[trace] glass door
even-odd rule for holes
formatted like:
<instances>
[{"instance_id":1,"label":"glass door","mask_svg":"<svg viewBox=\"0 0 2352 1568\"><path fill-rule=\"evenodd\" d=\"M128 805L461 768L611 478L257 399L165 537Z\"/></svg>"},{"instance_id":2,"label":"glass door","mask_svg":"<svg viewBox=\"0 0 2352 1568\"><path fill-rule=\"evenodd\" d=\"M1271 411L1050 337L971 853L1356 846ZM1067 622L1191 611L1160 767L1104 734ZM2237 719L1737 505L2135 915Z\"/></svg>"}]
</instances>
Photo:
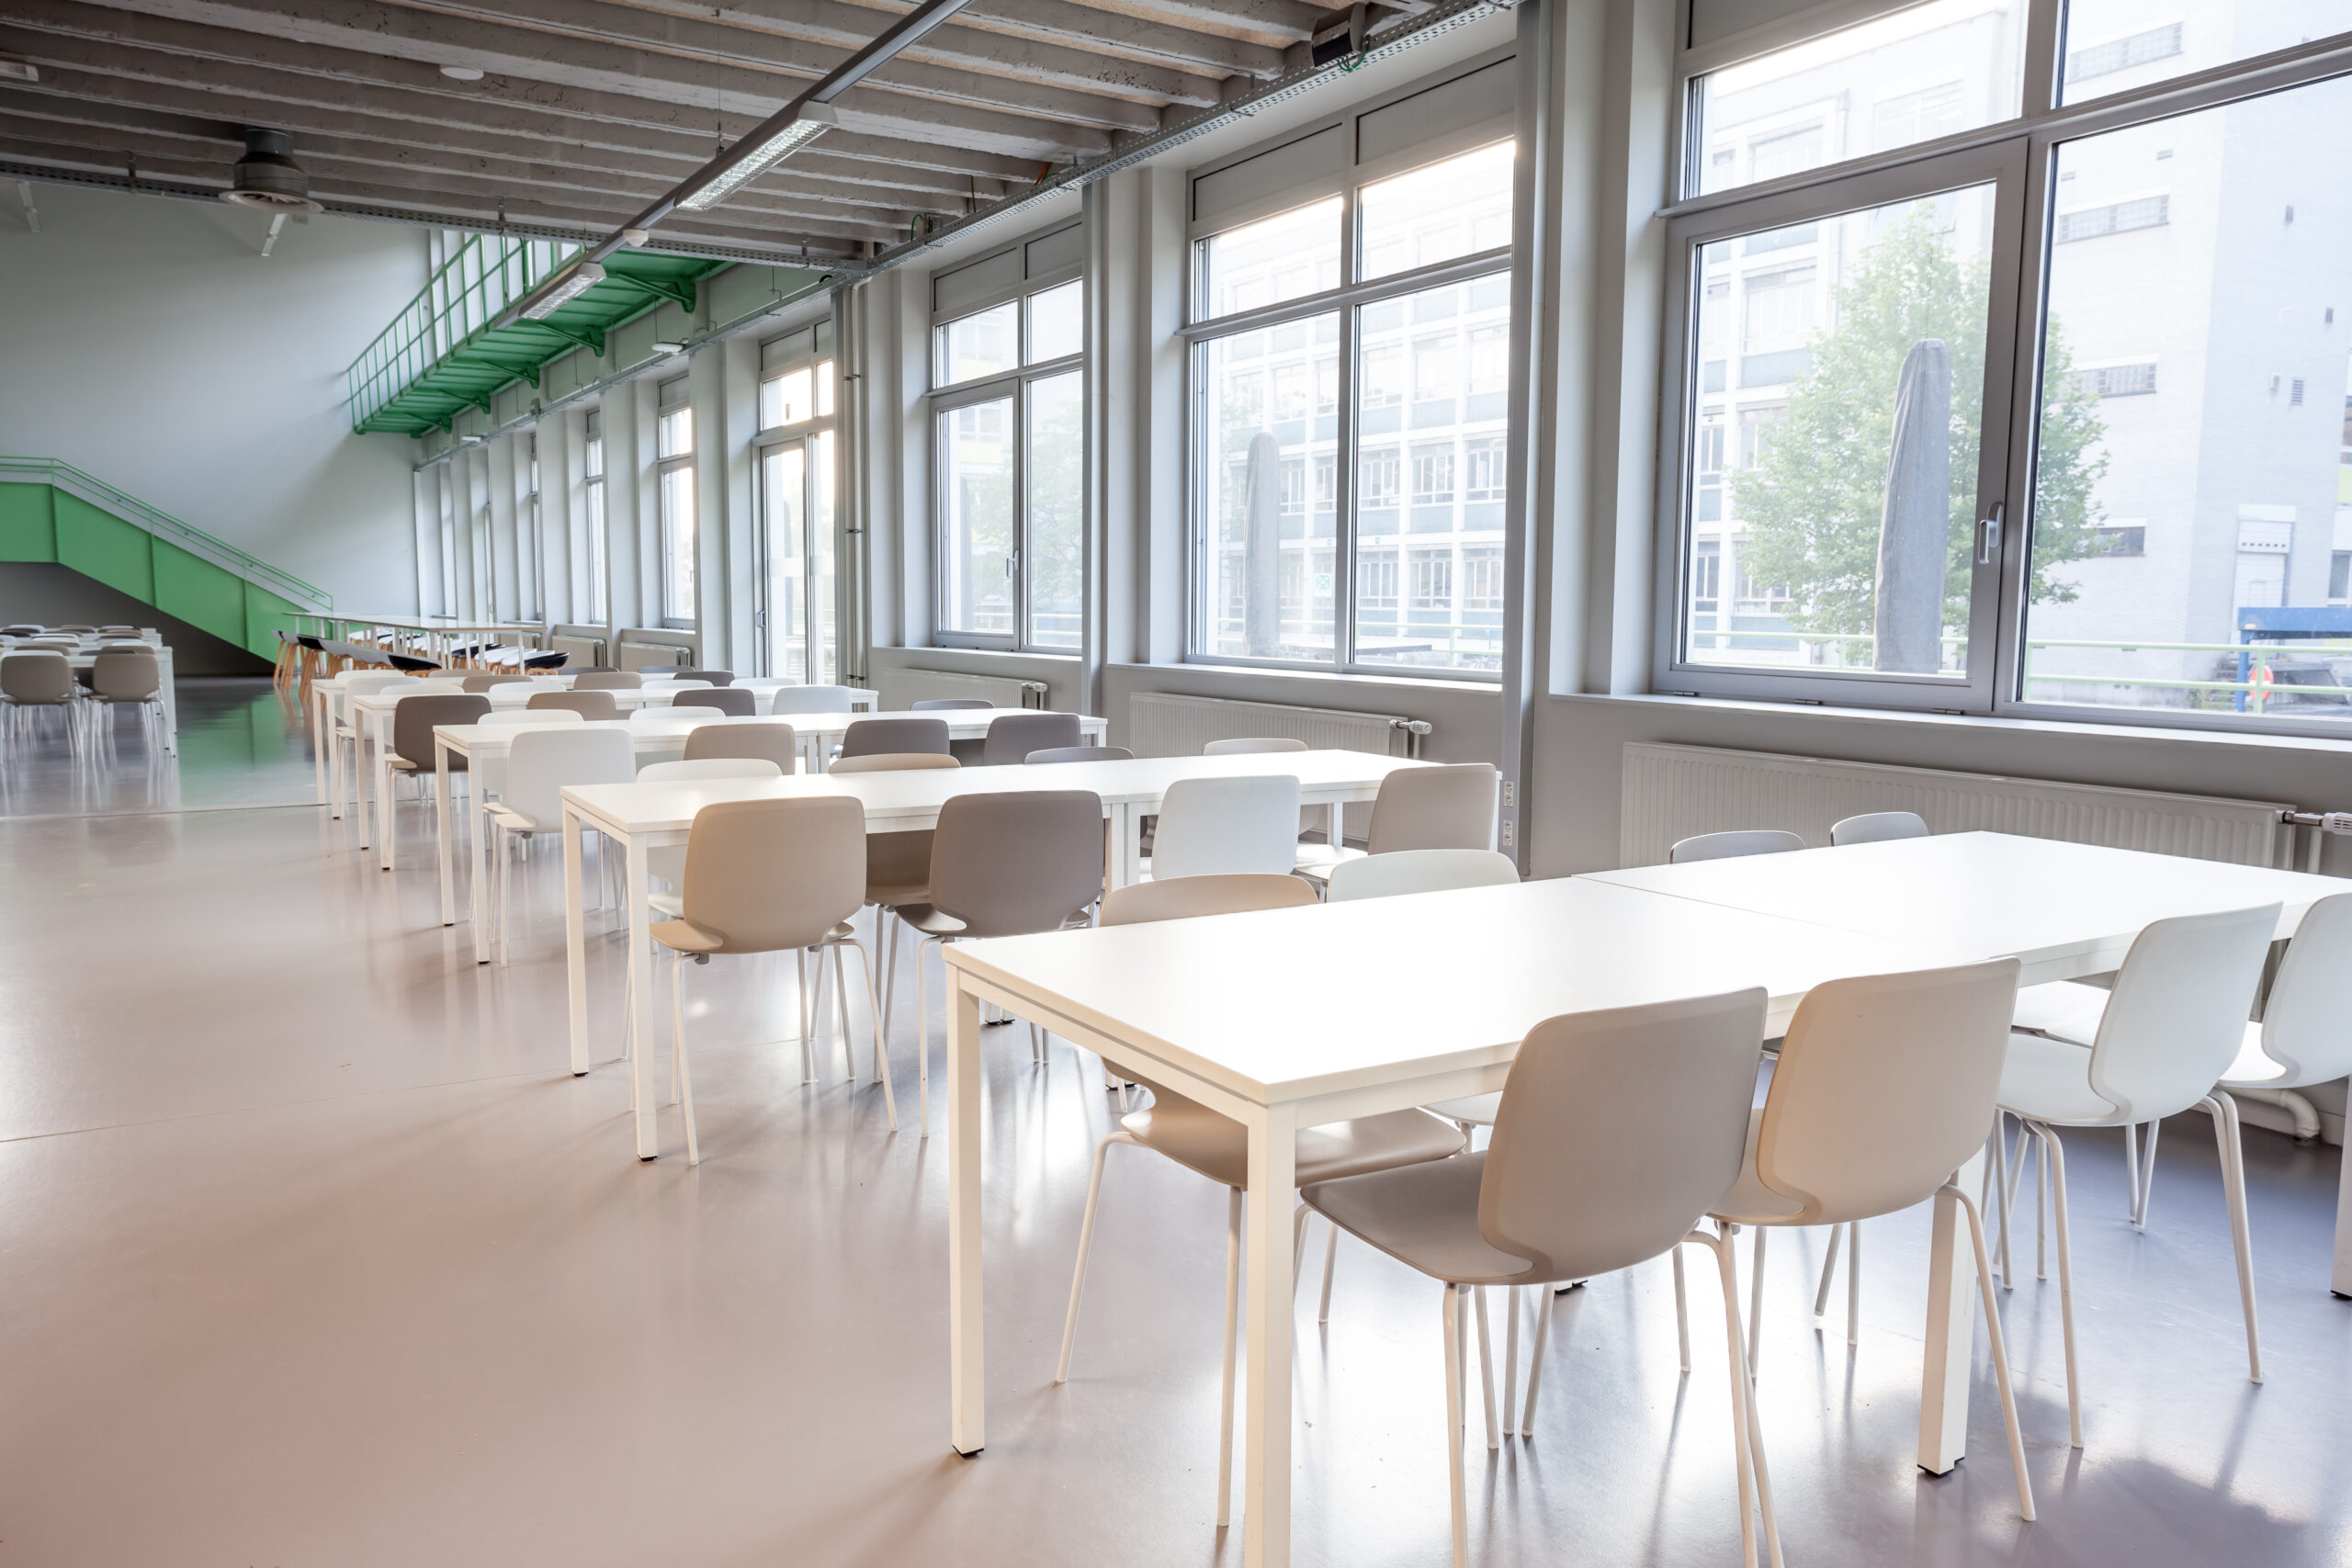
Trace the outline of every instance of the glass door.
<instances>
[{"instance_id":1,"label":"glass door","mask_svg":"<svg viewBox=\"0 0 2352 1568\"><path fill-rule=\"evenodd\" d=\"M829 684L836 681L833 432L821 431L763 447L759 464L762 575L762 644L764 673L809 683Z\"/></svg>"}]
</instances>

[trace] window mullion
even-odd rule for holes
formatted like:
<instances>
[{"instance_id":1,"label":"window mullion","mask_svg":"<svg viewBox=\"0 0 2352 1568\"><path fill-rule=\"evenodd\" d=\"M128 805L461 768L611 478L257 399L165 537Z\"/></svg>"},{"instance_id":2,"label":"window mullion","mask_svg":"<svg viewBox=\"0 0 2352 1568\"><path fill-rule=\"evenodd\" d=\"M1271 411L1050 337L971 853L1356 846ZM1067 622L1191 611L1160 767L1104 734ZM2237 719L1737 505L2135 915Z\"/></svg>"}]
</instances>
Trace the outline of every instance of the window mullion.
<instances>
[{"instance_id":1,"label":"window mullion","mask_svg":"<svg viewBox=\"0 0 2352 1568\"><path fill-rule=\"evenodd\" d=\"M1338 353L1338 381L1335 398L1333 585L1334 654L1339 669L1351 670L1356 666L1356 648L1354 474L1358 461L1354 397L1359 353L1358 307L1350 306L1340 312ZM1310 565L1312 552L1313 479L1310 456L1308 520Z\"/></svg>"}]
</instances>

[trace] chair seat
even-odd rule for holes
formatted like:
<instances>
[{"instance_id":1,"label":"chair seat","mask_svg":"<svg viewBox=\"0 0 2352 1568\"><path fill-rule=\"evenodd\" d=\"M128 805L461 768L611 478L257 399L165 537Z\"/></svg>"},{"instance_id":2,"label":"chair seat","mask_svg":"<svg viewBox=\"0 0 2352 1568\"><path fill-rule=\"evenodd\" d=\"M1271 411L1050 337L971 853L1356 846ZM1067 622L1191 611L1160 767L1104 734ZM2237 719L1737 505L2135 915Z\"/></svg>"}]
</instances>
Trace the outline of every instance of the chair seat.
<instances>
[{"instance_id":1,"label":"chair seat","mask_svg":"<svg viewBox=\"0 0 2352 1568\"><path fill-rule=\"evenodd\" d=\"M899 918L924 935L955 938L971 934L970 928L964 922L941 911L926 901L893 907ZM1084 911L1072 914L1060 929L1083 928L1088 923Z\"/></svg>"},{"instance_id":2,"label":"chair seat","mask_svg":"<svg viewBox=\"0 0 2352 1568\"><path fill-rule=\"evenodd\" d=\"M1711 1213L1737 1224L1768 1224L1783 1222L1803 1211L1802 1204L1763 1185L1757 1170L1757 1152L1763 1112L1761 1108L1751 1111L1747 1141L1739 1175Z\"/></svg>"},{"instance_id":3,"label":"chair seat","mask_svg":"<svg viewBox=\"0 0 2352 1568\"><path fill-rule=\"evenodd\" d=\"M865 903L895 910L929 904L930 889L926 884L879 885L869 882L865 894Z\"/></svg>"},{"instance_id":4,"label":"chair seat","mask_svg":"<svg viewBox=\"0 0 2352 1568\"><path fill-rule=\"evenodd\" d=\"M2081 1045L2032 1034L2013 1032L2004 1064L1998 1094L1999 1108L2016 1115L2049 1123L2078 1125L2120 1125L2130 1119L2092 1089L2089 1079L2090 1053Z\"/></svg>"},{"instance_id":5,"label":"chair seat","mask_svg":"<svg viewBox=\"0 0 2352 1568\"><path fill-rule=\"evenodd\" d=\"M688 953L713 953L729 951L725 936L697 926L681 917L682 898L656 893L648 895L649 908L672 917L650 924L648 932L658 943ZM846 921L834 926L824 940L828 942L853 940L854 928Z\"/></svg>"},{"instance_id":6,"label":"chair seat","mask_svg":"<svg viewBox=\"0 0 2352 1568\"><path fill-rule=\"evenodd\" d=\"M1300 844L1294 868L1294 874L1318 882L1327 881L1333 867L1344 861L1363 858L1368 851L1341 847L1337 848L1325 844Z\"/></svg>"},{"instance_id":7,"label":"chair seat","mask_svg":"<svg viewBox=\"0 0 2352 1568\"><path fill-rule=\"evenodd\" d=\"M1296 1135L1295 1182L1301 1187L1412 1163L1449 1158L1464 1150L1468 1140L1458 1129L1420 1111L1408 1110L1302 1129ZM1122 1118L1122 1128L1136 1141L1225 1186L1246 1189L1248 1174L1248 1134L1244 1125L1182 1095L1154 1087L1152 1105Z\"/></svg>"},{"instance_id":8,"label":"chair seat","mask_svg":"<svg viewBox=\"0 0 2352 1568\"><path fill-rule=\"evenodd\" d=\"M1488 1093L1461 1098L1430 1105L1425 1109L1458 1123L1490 1126L1494 1124L1501 1099L1500 1090Z\"/></svg>"},{"instance_id":9,"label":"chair seat","mask_svg":"<svg viewBox=\"0 0 2352 1568\"><path fill-rule=\"evenodd\" d=\"M2088 1046L2095 1041L2110 991L2070 980L2019 988L2012 1027Z\"/></svg>"},{"instance_id":10,"label":"chair seat","mask_svg":"<svg viewBox=\"0 0 2352 1568\"><path fill-rule=\"evenodd\" d=\"M487 808L487 814L501 827L509 832L527 835L556 830L554 827L537 823L535 819L502 803L492 803Z\"/></svg>"},{"instance_id":11,"label":"chair seat","mask_svg":"<svg viewBox=\"0 0 2352 1568\"><path fill-rule=\"evenodd\" d=\"M1487 1245L1476 1225L1480 1190L1487 1156L1485 1153L1430 1161L1321 1183L1303 1190L1302 1200L1338 1226L1425 1275L1456 1284L1507 1284L1534 1282L1530 1263Z\"/></svg>"}]
</instances>

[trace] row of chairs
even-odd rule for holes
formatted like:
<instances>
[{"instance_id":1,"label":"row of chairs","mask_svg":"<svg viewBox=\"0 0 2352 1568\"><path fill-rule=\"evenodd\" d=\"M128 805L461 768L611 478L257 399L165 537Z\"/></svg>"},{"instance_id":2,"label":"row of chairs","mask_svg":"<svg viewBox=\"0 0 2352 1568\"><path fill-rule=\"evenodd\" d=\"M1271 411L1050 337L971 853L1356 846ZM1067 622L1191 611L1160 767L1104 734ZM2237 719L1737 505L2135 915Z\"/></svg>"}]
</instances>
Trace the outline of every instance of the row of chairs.
<instances>
[{"instance_id":1,"label":"row of chairs","mask_svg":"<svg viewBox=\"0 0 2352 1568\"><path fill-rule=\"evenodd\" d=\"M7 739L13 741L28 733L40 713L61 715L71 744L78 755L85 742L110 738L112 715L126 705L139 711L151 752L157 751L164 716L161 665L155 648L134 636L130 639L101 643L87 671L76 671L68 649L27 642L0 656L0 708L7 715ZM91 721L102 712L110 723L103 729Z\"/></svg>"}]
</instances>

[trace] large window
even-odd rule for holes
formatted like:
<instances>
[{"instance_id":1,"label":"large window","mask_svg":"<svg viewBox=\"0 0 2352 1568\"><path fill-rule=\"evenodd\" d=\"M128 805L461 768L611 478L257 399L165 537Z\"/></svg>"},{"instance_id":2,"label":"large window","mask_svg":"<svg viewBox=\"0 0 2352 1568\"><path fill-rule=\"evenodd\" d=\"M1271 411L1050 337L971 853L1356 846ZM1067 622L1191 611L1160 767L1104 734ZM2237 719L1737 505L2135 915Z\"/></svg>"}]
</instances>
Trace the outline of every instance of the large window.
<instances>
[{"instance_id":1,"label":"large window","mask_svg":"<svg viewBox=\"0 0 2352 1568\"><path fill-rule=\"evenodd\" d=\"M680 377L662 385L656 428L661 592L663 626L678 629L692 629L695 624L696 528L694 413L686 400L686 378Z\"/></svg>"},{"instance_id":2,"label":"large window","mask_svg":"<svg viewBox=\"0 0 2352 1568\"><path fill-rule=\"evenodd\" d=\"M602 625L609 623L609 586L605 500L605 468L600 413L593 410L585 415L583 446L583 498L578 531L574 537L575 586L581 597L574 617L590 624Z\"/></svg>"},{"instance_id":3,"label":"large window","mask_svg":"<svg viewBox=\"0 0 2352 1568\"><path fill-rule=\"evenodd\" d=\"M2215 0L2160 16L2117 0L1936 1L1759 56L1693 70L1685 199L1671 225L1679 314L1669 355L1678 416L1665 492L1657 685L1698 693L2340 733L2352 716L2352 238L2335 220L2335 178L2352 133L2352 3ZM1971 147L1931 157L1889 151L1978 126L1993 130ZM2115 96L2199 72L2206 79L2138 109ZM2024 69L2034 36L2059 41L2045 80Z\"/></svg>"},{"instance_id":4,"label":"large window","mask_svg":"<svg viewBox=\"0 0 2352 1568\"><path fill-rule=\"evenodd\" d=\"M1514 158L1507 138L1398 170L1396 154L1341 193L1197 238L1195 298L1209 318L1193 329L1193 491L1194 657L1492 677L1501 667L1510 331L1509 270Z\"/></svg>"},{"instance_id":5,"label":"large window","mask_svg":"<svg viewBox=\"0 0 2352 1568\"><path fill-rule=\"evenodd\" d=\"M829 321L763 344L759 402L761 430L755 440L763 672L826 685L837 680L836 487L835 379L831 327Z\"/></svg>"},{"instance_id":6,"label":"large window","mask_svg":"<svg viewBox=\"0 0 2352 1568\"><path fill-rule=\"evenodd\" d=\"M941 307L933 330L933 456L937 491L936 637L944 644L1076 652L1081 647L1083 622L1083 281L1073 276L1075 231L1065 231L982 261L935 285Z\"/></svg>"}]
</instances>

